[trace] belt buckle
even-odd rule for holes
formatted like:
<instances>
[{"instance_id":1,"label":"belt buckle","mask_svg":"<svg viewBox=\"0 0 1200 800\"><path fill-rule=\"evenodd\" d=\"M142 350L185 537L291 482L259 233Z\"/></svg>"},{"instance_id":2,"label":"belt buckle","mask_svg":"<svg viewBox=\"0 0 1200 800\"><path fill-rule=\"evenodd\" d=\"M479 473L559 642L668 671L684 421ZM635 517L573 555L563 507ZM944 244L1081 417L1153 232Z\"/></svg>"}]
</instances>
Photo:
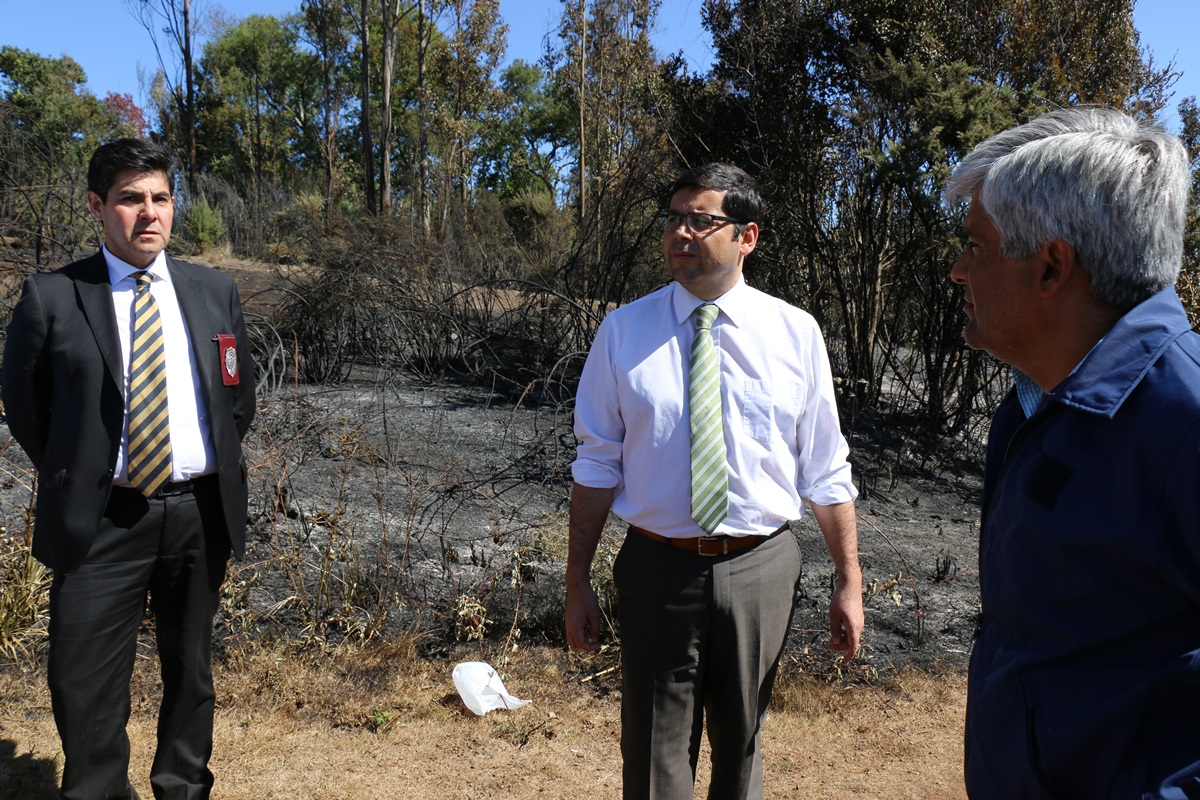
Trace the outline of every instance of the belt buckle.
<instances>
[{"instance_id":1,"label":"belt buckle","mask_svg":"<svg viewBox=\"0 0 1200 800\"><path fill-rule=\"evenodd\" d=\"M192 480L185 480L187 481L171 482L167 483L155 496L159 498L180 496L193 493L194 489Z\"/></svg>"},{"instance_id":2,"label":"belt buckle","mask_svg":"<svg viewBox=\"0 0 1200 800\"><path fill-rule=\"evenodd\" d=\"M710 536L697 537L697 551L698 555L709 557L719 556L728 554L728 537L722 536ZM714 545L714 549L710 551L706 551L705 544Z\"/></svg>"}]
</instances>

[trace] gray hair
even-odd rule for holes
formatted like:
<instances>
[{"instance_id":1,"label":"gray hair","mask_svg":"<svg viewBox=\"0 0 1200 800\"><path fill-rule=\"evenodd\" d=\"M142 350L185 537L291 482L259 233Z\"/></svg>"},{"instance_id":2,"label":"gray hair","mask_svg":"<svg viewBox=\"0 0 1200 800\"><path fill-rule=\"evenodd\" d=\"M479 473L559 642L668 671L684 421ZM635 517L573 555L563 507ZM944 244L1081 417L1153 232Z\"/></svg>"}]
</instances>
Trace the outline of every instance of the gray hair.
<instances>
[{"instance_id":1,"label":"gray hair","mask_svg":"<svg viewBox=\"0 0 1200 800\"><path fill-rule=\"evenodd\" d=\"M969 199L978 193L986 215L1000 232L1002 252L1006 258L1025 259L1052 240L1061 239L1073 246L1096 298L1110 307L1126 311L1176 281L1182 261L1184 228L1190 181L1187 152L1179 139L1155 125L1141 123L1118 111L1092 107L1056 110L983 141L957 166L944 193L948 201Z\"/></svg>"}]
</instances>

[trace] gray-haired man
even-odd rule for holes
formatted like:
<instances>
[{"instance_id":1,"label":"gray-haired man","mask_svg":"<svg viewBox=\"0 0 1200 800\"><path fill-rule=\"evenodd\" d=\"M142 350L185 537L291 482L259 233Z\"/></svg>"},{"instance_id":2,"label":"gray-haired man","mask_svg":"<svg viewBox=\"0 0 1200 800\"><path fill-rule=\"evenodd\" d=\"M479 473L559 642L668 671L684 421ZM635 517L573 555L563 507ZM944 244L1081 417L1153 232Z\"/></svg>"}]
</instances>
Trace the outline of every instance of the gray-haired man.
<instances>
[{"instance_id":1,"label":"gray-haired man","mask_svg":"<svg viewBox=\"0 0 1200 800\"><path fill-rule=\"evenodd\" d=\"M970 670L965 749L967 789L973 800L1076 798L1200 798L1200 338L1191 328L1172 286L1180 268L1189 182L1186 153L1177 138L1116 111L1093 108L1056 111L983 142L959 165L946 195L972 201L965 223L967 246L950 277L965 288L966 342L1012 365L1016 385L996 414L987 451L980 556L983 612Z\"/></svg>"}]
</instances>

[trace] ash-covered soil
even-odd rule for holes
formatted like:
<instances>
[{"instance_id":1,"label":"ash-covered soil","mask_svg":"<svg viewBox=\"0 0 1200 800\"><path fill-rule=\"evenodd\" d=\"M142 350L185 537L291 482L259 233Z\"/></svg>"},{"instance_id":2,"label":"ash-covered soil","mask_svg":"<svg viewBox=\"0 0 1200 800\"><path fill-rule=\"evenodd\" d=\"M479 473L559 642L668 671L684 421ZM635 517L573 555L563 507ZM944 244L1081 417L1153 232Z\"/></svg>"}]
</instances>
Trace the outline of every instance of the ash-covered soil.
<instances>
[{"instance_id":1,"label":"ash-covered soil","mask_svg":"<svg viewBox=\"0 0 1200 800\"><path fill-rule=\"evenodd\" d=\"M225 258L207 264L234 275L242 289L250 325L272 354L255 424L245 444L251 472L251 498L246 557L232 566L220 617L218 642L254 638L299 638L329 647L344 639L365 640L417 630L430 653L444 652L457 642L478 642L481 653L509 652L527 642L562 644L563 573L573 442L569 399L558 405L513 402L511 396L450 382L433 383L409 374L355 368L350 382L331 388L294 382L285 363L293 356L265 321L279 301L278 277L262 263ZM958 454L950 466L932 470L930 452L947 450L934 442L900 442L894 431L878 431L861 421L851 441L856 478L867 626L857 670L864 676L910 665L925 669L961 666L969 654L978 606L976 559L980 482L979 457ZM804 573L788 655L807 669L839 674L836 658L826 650L827 607L834 573L817 526L807 517L792 526L804 553ZM10 537L24 532L32 482L29 461L10 439L0 453L0 522ZM607 573L625 530L614 517L598 553L595 576L601 596L612 594Z\"/></svg>"},{"instance_id":2,"label":"ash-covered soil","mask_svg":"<svg viewBox=\"0 0 1200 800\"><path fill-rule=\"evenodd\" d=\"M326 639L381 635L418 627L432 633L425 641L434 652L455 639L511 648L525 642L560 642L570 471L574 448L569 408L519 405L471 386L429 385L411 376L358 375L358 382L335 388L295 386L261 399L259 417L247 442L253 487L248 553L231 576L223 623L233 635L298 635ZM978 605L976 558L979 480L973 469L942 475L906 466L892 455L886 478L866 463L858 505L867 626L857 670L882 672L907 665L927 669L962 665L969 653ZM805 568L789 655L808 668L838 670L825 645L833 569L817 525L807 516L792 527L803 548ZM623 527L614 517L597 558L597 583L602 595L607 587L605 571L620 544Z\"/></svg>"},{"instance_id":3,"label":"ash-covered soil","mask_svg":"<svg viewBox=\"0 0 1200 800\"><path fill-rule=\"evenodd\" d=\"M335 388L294 385L260 397L258 417L246 444L252 487L246 558L233 565L218 626L224 637L300 638L332 645L345 638L364 640L421 628L425 645L435 654L456 641L479 641L481 650L562 641L563 583L573 438L569 408L521 405L474 387L428 383L409 375L359 374L356 381ZM884 672L907 665L927 669L962 665L969 653L978 601L976 558L979 480L975 473L940 476L891 464L886 474L855 461L862 493L857 504L867 624L857 671ZM827 649L827 607L834 571L817 525L807 516L792 527L802 546L805 568L788 655L809 669L839 670ZM0 492L7 532L19 532L29 501L29 462L12 442L1 456L11 477ZM613 517L597 558L597 585L603 595L607 587L605 572L620 544L624 526Z\"/></svg>"}]
</instances>

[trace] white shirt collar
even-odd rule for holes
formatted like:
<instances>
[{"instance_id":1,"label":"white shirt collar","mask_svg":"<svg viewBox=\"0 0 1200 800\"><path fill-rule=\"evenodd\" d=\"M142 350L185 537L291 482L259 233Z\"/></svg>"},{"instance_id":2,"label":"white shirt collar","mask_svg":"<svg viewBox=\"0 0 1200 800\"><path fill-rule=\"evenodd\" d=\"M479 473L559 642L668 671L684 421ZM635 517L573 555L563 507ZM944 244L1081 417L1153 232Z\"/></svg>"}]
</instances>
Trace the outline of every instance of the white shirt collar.
<instances>
[{"instance_id":1,"label":"white shirt collar","mask_svg":"<svg viewBox=\"0 0 1200 800\"><path fill-rule=\"evenodd\" d=\"M127 263L110 252L105 244L102 251L107 265L110 283L114 287L121 281L126 279L143 270ZM151 265L147 269L154 279L164 280L170 283L170 274L167 265L164 251L159 251Z\"/></svg>"},{"instance_id":2,"label":"white shirt collar","mask_svg":"<svg viewBox=\"0 0 1200 800\"><path fill-rule=\"evenodd\" d=\"M743 277L739 277L737 283L723 295L711 301L700 300L678 283L672 283L673 295L672 300L677 322L681 325L689 321L696 308L708 302L716 304L722 313L736 326L740 327L746 315L751 312L748 306L749 289Z\"/></svg>"}]
</instances>

